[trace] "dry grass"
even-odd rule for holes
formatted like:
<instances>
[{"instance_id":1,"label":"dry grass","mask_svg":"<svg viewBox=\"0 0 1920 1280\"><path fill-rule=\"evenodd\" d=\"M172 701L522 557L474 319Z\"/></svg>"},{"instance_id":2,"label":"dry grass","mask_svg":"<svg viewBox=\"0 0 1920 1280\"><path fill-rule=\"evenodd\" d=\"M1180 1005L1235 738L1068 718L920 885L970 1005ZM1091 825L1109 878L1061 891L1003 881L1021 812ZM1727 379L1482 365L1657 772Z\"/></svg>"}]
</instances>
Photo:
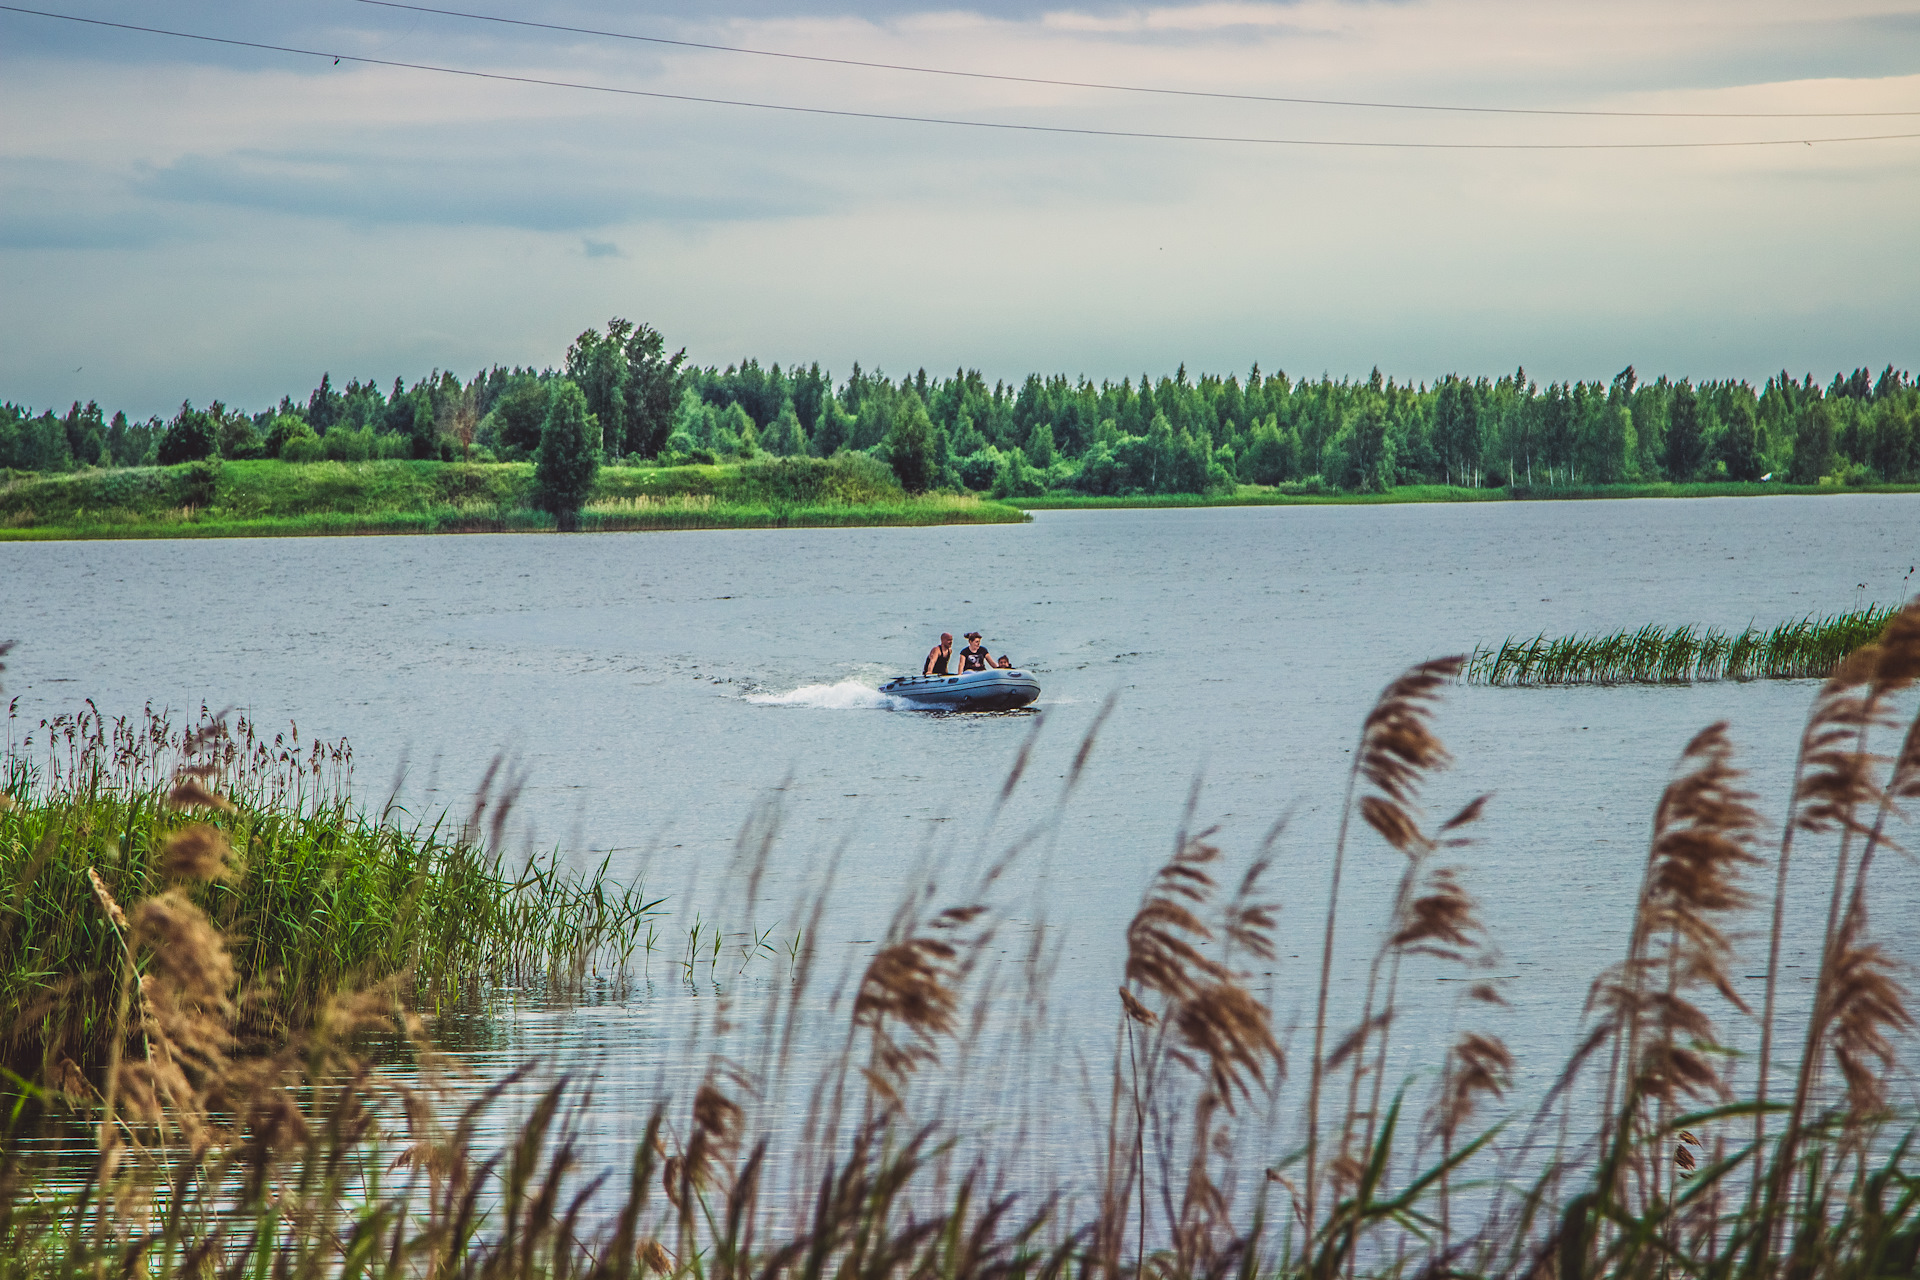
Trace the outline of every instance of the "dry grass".
<instances>
[{"instance_id":1,"label":"dry grass","mask_svg":"<svg viewBox=\"0 0 1920 1280\"><path fill-rule=\"evenodd\" d=\"M1920 720L1884 755L1892 702L1920 674L1920 612L1909 611L1831 677L1815 702L1778 851L1720 724L1687 743L1656 810L1624 955L1594 982L1578 1048L1531 1120L1502 1114L1521 1062L1471 1015L1506 999L1465 861L1486 797L1433 822L1422 795L1451 759L1437 731L1438 700L1461 660L1422 663L1389 685L1363 724L1329 881L1316 975L1295 975L1315 1014L1291 1056L1254 974L1276 967L1295 926L1262 887L1287 835L1279 824L1236 872L1192 804L1126 929L1091 1187L1034 1166L1022 1134L1041 1117L970 1131L958 1108L989 1064L1059 1073L1041 1007L1051 966L1044 943L1002 962L1008 909L995 890L1010 863L1058 831L1023 831L957 894L929 878L909 895L871 959L825 991L815 928L834 892L829 882L803 910L806 942L765 1006L758 1052L734 1056L735 1007L722 996L698 1032L698 1083L660 1094L620 1189L591 1174L579 1153L593 1111L564 1078L543 1091L503 1149L481 1150L478 1120L513 1079L444 1120L431 1082L386 1084L350 1051L353 1031L379 1025L433 1061L416 1023L385 987L343 995L282 1053L246 1056L233 1048L247 993L233 972L231 942L190 895L231 864L217 842L187 825L165 861L175 881L125 905L98 879L91 909L114 930L115 1052L89 1105L99 1158L72 1194L40 1182L13 1143L0 1158L0 1275L717 1276L732 1280L1047 1280L1067 1274L1132 1280L1475 1276L1837 1280L1913 1274L1920 1251L1920 1188L1887 1087L1912 1020L1900 974L1870 932L1870 873L1920 789ZM1835 863L1812 1011L1797 1053L1747 1072L1726 1047L1752 1034L1777 1043L1779 937L1787 856L1830 852ZM1398 885L1378 916L1365 986L1350 1009L1331 994L1347 858L1391 859ZM1408 974L1458 976L1462 1018L1421 1076L1386 1080ZM1774 922L1765 1006L1751 1011L1730 979L1737 938L1769 908ZM780 824L770 808L744 827L735 867L750 902ZM802 1070L793 1046L826 1034L844 1047ZM44 1080L25 1090L29 1112L55 1096ZM1065 782L1070 793L1093 750L1090 735ZM1026 750L995 804L1022 782Z\"/></svg>"}]
</instances>

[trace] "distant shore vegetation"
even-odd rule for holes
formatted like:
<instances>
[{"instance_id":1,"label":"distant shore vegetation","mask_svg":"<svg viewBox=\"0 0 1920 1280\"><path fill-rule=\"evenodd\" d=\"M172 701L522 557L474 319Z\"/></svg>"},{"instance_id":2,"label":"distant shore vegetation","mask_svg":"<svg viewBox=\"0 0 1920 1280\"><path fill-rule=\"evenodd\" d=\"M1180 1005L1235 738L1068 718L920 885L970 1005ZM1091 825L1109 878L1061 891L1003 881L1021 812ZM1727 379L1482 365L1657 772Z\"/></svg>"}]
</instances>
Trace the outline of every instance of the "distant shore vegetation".
<instances>
[{"instance_id":1,"label":"distant shore vegetation","mask_svg":"<svg viewBox=\"0 0 1920 1280\"><path fill-rule=\"evenodd\" d=\"M1478 496L1573 497L1663 493L1841 490L1920 484L1920 390L1906 371L1857 369L1824 383L1783 371L1757 388L1744 381L1643 380L1631 366L1609 380L1538 384L1521 369L1496 378L1450 375L1417 386L1385 378L1293 380L1285 372L1128 378L1097 383L1058 375L990 384L976 371L894 377L855 365L843 380L814 364L693 366L651 326L618 320L579 335L560 368L492 367L466 379L441 370L409 383L323 377L309 395L254 412L215 401L142 422L77 401L63 413L0 403L0 488L51 475L223 463L535 463L522 508L547 526L595 528L596 469L744 468L777 460L864 457L889 474L893 492L850 504L906 509L923 494L975 495L1037 507L1131 501L1456 500ZM0 517L17 526L22 502L8 500ZM215 507L188 494L176 507ZM125 486L184 483L147 478Z\"/></svg>"},{"instance_id":2,"label":"distant shore vegetation","mask_svg":"<svg viewBox=\"0 0 1920 1280\"><path fill-rule=\"evenodd\" d=\"M535 464L396 460L287 462L210 459L171 467L119 468L24 476L0 487L0 539L310 535L553 530L562 518L542 498ZM861 454L830 458L765 458L722 465L596 467L565 521L571 529L599 531L1021 522L1029 517L1013 506L970 494L905 492L885 465Z\"/></svg>"}]
</instances>

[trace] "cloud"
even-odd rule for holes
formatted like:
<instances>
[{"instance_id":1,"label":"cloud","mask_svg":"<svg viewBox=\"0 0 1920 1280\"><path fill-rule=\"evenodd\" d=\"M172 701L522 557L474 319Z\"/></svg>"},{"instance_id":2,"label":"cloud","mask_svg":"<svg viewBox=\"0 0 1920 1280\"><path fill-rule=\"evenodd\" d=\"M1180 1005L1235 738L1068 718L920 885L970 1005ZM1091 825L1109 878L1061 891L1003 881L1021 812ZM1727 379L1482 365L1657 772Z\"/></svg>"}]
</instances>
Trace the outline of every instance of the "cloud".
<instances>
[{"instance_id":1,"label":"cloud","mask_svg":"<svg viewBox=\"0 0 1920 1280\"><path fill-rule=\"evenodd\" d=\"M1901 349L1920 282L1909 211L1920 202L1920 144L1586 153L1361 151L1147 141L954 128L677 103L78 33L56 41L0 14L8 74L0 79L1 395L44 404L97 395L142 411L217 395L242 404L311 386L321 369L382 378L500 361L552 364L583 325L616 313L651 320L701 360L818 358L834 368L981 365L989 375L1263 367L1419 376L1526 366L1542 377L1607 376L1624 364L1697 376L1914 359ZM864 0L627 5L610 0L554 0L543 19L760 48L1051 79L1367 101L1698 111L1906 110L1920 91L1920 27L1877 0L1709 0L1677 7L1660 0L1409 0L1405 3L984 3L916 9ZM1380 141L1649 141L1908 131L1903 121L1580 120L1229 102L825 65L524 31L326 0L176 0L162 25L416 61L740 101L1074 128ZM90 0L91 12L142 22L134 0Z\"/></svg>"},{"instance_id":2,"label":"cloud","mask_svg":"<svg viewBox=\"0 0 1920 1280\"><path fill-rule=\"evenodd\" d=\"M716 222L789 216L817 210L820 198L802 183L753 183L740 174L692 187L671 187L649 182L642 171L596 164L587 156L563 154L514 158L509 165L470 154L436 154L407 147L279 152L251 150L183 157L154 172L141 186L145 195L171 202L213 204L355 224L484 225L547 232L567 232L648 221Z\"/></svg>"}]
</instances>

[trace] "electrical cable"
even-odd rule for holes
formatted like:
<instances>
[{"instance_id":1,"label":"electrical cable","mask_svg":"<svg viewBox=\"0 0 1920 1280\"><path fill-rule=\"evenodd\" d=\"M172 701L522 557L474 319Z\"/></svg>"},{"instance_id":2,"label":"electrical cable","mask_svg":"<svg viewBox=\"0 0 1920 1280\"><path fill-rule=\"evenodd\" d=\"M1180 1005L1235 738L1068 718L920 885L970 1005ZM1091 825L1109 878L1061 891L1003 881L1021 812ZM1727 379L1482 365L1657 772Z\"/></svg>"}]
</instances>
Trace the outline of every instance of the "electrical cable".
<instances>
[{"instance_id":1,"label":"electrical cable","mask_svg":"<svg viewBox=\"0 0 1920 1280\"><path fill-rule=\"evenodd\" d=\"M1891 134L1706 141L1593 143L1499 143L1386 141L1193 134L963 119L794 105L656 91L411 62L214 36L1 4L0 11L213 44L373 66L429 72L488 81L548 87L658 100L783 112L815 116L1004 131L1123 139L1310 148L1465 151L1575 151L1694 150L1894 141L1920 139L1920 132Z\"/></svg>"},{"instance_id":2,"label":"electrical cable","mask_svg":"<svg viewBox=\"0 0 1920 1280\"><path fill-rule=\"evenodd\" d=\"M622 32L498 16L387 0L356 0L366 5L528 28L701 50L869 69L1023 84L1232 101L1410 111L1565 117L1679 119L1784 119L1918 117L1920 111L1804 112L1684 112L1563 109L1449 105L1333 99L1207 91L1083 81L929 67L752 48Z\"/></svg>"}]
</instances>

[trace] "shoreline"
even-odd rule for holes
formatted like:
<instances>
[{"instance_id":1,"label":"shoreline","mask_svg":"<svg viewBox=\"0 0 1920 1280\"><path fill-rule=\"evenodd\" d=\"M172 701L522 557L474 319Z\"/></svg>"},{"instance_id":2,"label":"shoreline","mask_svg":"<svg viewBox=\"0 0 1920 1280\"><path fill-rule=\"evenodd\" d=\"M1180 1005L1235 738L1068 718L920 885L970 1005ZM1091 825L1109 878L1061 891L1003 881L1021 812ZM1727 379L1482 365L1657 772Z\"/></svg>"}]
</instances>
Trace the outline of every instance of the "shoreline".
<instances>
[{"instance_id":1,"label":"shoreline","mask_svg":"<svg viewBox=\"0 0 1920 1280\"><path fill-rule=\"evenodd\" d=\"M551 517L528 507L517 489L529 467L404 463L227 464L216 500L205 506L183 503L188 468L105 471L27 478L0 487L0 542L131 539L382 536L558 532ZM919 527L1028 522L1037 511L1285 506L1437 504L1920 493L1920 484L1830 485L1718 482L1473 489L1438 485L1409 485L1378 493L1306 492L1294 486L1241 486L1231 493L1098 496L1058 493L996 499L984 494L874 492L785 494L744 488L738 467L603 470L599 495L580 513L579 532L659 532L690 530Z\"/></svg>"},{"instance_id":2,"label":"shoreline","mask_svg":"<svg viewBox=\"0 0 1920 1280\"><path fill-rule=\"evenodd\" d=\"M15 542L300 537L356 537L558 533L551 519L537 512L514 512L501 516L432 512L326 513L306 516L231 520L216 518L93 524L0 527L0 543ZM1031 517L1013 505L982 501L974 508L888 508L838 507L728 511L665 512L652 516L581 516L579 533L865 528L1027 523Z\"/></svg>"},{"instance_id":3,"label":"shoreline","mask_svg":"<svg viewBox=\"0 0 1920 1280\"><path fill-rule=\"evenodd\" d=\"M1046 510L1317 505L1378 505L1588 501L1724 497L1829 496L1920 493L1920 484L1884 484L1848 486L1745 482L1654 482L1618 485L1475 489L1435 485L1400 486L1383 493L1285 493L1278 487L1245 486L1233 494L1180 494L1105 496L1050 494L1033 497L1001 499L1026 511Z\"/></svg>"}]
</instances>

